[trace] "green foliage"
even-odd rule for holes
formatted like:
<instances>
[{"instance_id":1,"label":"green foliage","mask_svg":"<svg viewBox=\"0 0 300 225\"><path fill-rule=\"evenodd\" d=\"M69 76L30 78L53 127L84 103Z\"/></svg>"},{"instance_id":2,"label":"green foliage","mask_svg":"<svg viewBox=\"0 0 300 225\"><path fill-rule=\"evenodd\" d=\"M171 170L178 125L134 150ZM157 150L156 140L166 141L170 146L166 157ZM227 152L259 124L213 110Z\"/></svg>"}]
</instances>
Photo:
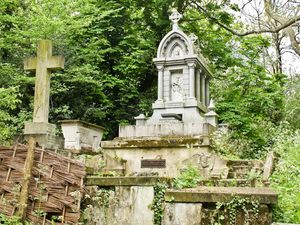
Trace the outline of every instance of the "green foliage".
<instances>
[{"instance_id":1,"label":"green foliage","mask_svg":"<svg viewBox=\"0 0 300 225\"><path fill-rule=\"evenodd\" d=\"M237 216L237 212L241 211L244 215L244 224L250 225L250 221L256 220L258 218L259 210L259 205L260 205L258 201L251 201L250 199L246 198L242 198L237 196L233 196L233 197L230 201L226 202L219 202L216 204L216 208L213 215L211 219L211 224L214 225L219 225L224 224L226 216L229 220L229 224L231 225L235 225L236 223Z\"/></svg>"},{"instance_id":2,"label":"green foliage","mask_svg":"<svg viewBox=\"0 0 300 225\"><path fill-rule=\"evenodd\" d=\"M2 214L0 214L0 224L9 225L32 225L32 224L26 221L24 222L21 221L20 218L13 216L14 217L9 217Z\"/></svg>"},{"instance_id":3,"label":"green foliage","mask_svg":"<svg viewBox=\"0 0 300 225\"><path fill-rule=\"evenodd\" d=\"M286 130L282 130L280 135L277 136L277 139L274 145L274 151L279 155L279 159L274 172L271 178L271 187L275 189L279 195L278 204L273 210L274 216L274 221L289 223L300 223L300 191L299 187L300 181L300 130L291 133Z\"/></svg>"},{"instance_id":4,"label":"green foliage","mask_svg":"<svg viewBox=\"0 0 300 225\"><path fill-rule=\"evenodd\" d=\"M191 165L188 166L188 167L181 172L180 176L174 179L173 183L173 187L177 189L187 188L191 188L196 187L198 183L202 180L202 178L198 169L195 167Z\"/></svg>"},{"instance_id":5,"label":"green foliage","mask_svg":"<svg viewBox=\"0 0 300 225\"><path fill-rule=\"evenodd\" d=\"M285 118L289 123L292 129L300 129L300 100L299 102L300 96L300 75L299 75L290 79L286 86L286 90L285 109Z\"/></svg>"},{"instance_id":6,"label":"green foliage","mask_svg":"<svg viewBox=\"0 0 300 225\"><path fill-rule=\"evenodd\" d=\"M0 141L1 145L8 144L12 137L16 132L16 128L11 125L14 118L10 113L11 111L15 109L17 104L20 102L18 98L18 92L17 88L11 87L9 88L0 88L0 100L1 98L0 105Z\"/></svg>"},{"instance_id":7,"label":"green foliage","mask_svg":"<svg viewBox=\"0 0 300 225\"><path fill-rule=\"evenodd\" d=\"M231 139L239 139L244 143L249 143L239 153L241 158L260 158L264 156L265 150L270 144L270 140L273 134L269 132L283 119L283 94L282 81L274 78L269 74L263 66L259 57L262 53L262 49L268 47L268 41L260 37L251 37L240 40L241 49L237 49L237 53L239 57L237 65L226 70L226 82L223 80L215 80L214 91L217 102L217 112L220 116L220 120L229 124L232 130Z\"/></svg>"},{"instance_id":8,"label":"green foliage","mask_svg":"<svg viewBox=\"0 0 300 225\"><path fill-rule=\"evenodd\" d=\"M164 197L167 187L168 187L166 183L157 183L154 187L154 197L153 202L151 206L151 211L152 209L154 213L154 217L153 219L154 225L161 225L162 220L163 216L164 208Z\"/></svg>"},{"instance_id":9,"label":"green foliage","mask_svg":"<svg viewBox=\"0 0 300 225\"><path fill-rule=\"evenodd\" d=\"M239 153L244 152L241 150L243 150L248 147L248 143L243 142L239 139L232 139L231 137L231 133L226 133L221 130L217 130L217 131L213 133L211 137L212 143L212 148L213 148L215 152L219 153L224 158L233 160L235 159L239 159L240 157Z\"/></svg>"},{"instance_id":10,"label":"green foliage","mask_svg":"<svg viewBox=\"0 0 300 225\"><path fill-rule=\"evenodd\" d=\"M216 25L213 20L208 20L202 17L198 10L190 9L185 16L188 22L182 24L186 29L196 34L199 38L200 52L210 60L210 67L214 74L215 79L212 80L212 96L217 104L216 110L219 115L219 121L229 124L232 131L228 139L232 146L239 144L238 157L245 158L259 158L264 157L265 151L270 145L270 140L273 136L268 131L272 129L283 119L283 104L284 94L281 77L270 74L265 68L263 59L264 53L270 45L268 38L260 36L252 36L241 38L237 38ZM212 5L202 5L210 10L210 15L216 18L226 24L236 26L232 29L237 29L243 25L237 23L233 24L230 16L223 12L224 6ZM192 22L195 18L201 18Z\"/></svg>"}]
</instances>

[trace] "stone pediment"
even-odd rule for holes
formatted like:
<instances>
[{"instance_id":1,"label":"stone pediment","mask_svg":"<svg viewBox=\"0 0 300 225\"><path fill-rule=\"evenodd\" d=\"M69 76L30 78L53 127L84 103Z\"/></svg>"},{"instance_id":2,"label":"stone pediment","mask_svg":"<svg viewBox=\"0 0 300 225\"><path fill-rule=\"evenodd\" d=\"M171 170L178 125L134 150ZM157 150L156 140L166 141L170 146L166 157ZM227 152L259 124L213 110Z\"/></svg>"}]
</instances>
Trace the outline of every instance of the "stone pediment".
<instances>
[{"instance_id":1,"label":"stone pediment","mask_svg":"<svg viewBox=\"0 0 300 225\"><path fill-rule=\"evenodd\" d=\"M157 58L177 58L195 54L193 44L187 35L180 30L172 30L164 37L160 43L159 48L158 46Z\"/></svg>"}]
</instances>

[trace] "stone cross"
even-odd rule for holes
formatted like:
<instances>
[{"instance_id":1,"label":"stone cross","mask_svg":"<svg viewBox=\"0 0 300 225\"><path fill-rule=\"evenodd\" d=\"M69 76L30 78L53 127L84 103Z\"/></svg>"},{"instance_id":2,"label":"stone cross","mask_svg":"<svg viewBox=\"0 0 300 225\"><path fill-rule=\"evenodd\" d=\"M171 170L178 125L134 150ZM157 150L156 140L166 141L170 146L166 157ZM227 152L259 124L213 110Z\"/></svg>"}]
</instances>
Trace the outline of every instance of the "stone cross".
<instances>
[{"instance_id":1,"label":"stone cross","mask_svg":"<svg viewBox=\"0 0 300 225\"><path fill-rule=\"evenodd\" d=\"M169 18L173 23L173 29L177 29L179 28L178 23L181 18L182 18L182 14L180 14L175 8L174 10L173 8L172 13L169 17Z\"/></svg>"},{"instance_id":2,"label":"stone cross","mask_svg":"<svg viewBox=\"0 0 300 225\"><path fill-rule=\"evenodd\" d=\"M52 56L52 42L49 40L40 40L38 43L37 53L37 57L29 58L24 61L24 70L36 71L35 90L34 99L34 103L33 122L43 122L48 123L49 106L50 86L50 71L57 69L64 69L64 58L61 56Z\"/></svg>"}]
</instances>

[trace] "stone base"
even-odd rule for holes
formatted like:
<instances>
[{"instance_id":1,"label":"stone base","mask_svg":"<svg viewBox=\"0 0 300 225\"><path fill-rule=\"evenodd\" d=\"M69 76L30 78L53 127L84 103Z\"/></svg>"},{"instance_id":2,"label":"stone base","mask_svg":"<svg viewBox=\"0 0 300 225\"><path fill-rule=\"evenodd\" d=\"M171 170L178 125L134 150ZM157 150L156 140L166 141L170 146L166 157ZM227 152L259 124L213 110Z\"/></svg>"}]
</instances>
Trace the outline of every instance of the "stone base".
<instances>
[{"instance_id":1,"label":"stone base","mask_svg":"<svg viewBox=\"0 0 300 225\"><path fill-rule=\"evenodd\" d=\"M24 134L27 135L48 134L56 135L55 134L55 132L56 126L53 124L42 122L25 122Z\"/></svg>"},{"instance_id":2,"label":"stone base","mask_svg":"<svg viewBox=\"0 0 300 225\"><path fill-rule=\"evenodd\" d=\"M157 100L152 104L152 108L155 109L161 109L165 107L164 101L162 100Z\"/></svg>"},{"instance_id":3,"label":"stone base","mask_svg":"<svg viewBox=\"0 0 300 225\"><path fill-rule=\"evenodd\" d=\"M163 219L163 225L197 225L201 224L202 203L196 203L192 204L188 203L175 203L177 204L169 203L165 203L165 207Z\"/></svg>"},{"instance_id":4,"label":"stone base","mask_svg":"<svg viewBox=\"0 0 300 225\"><path fill-rule=\"evenodd\" d=\"M56 149L63 148L63 138L56 136L55 133L56 126L53 124L41 122L25 122L24 134L24 138L27 142L30 136L34 137L38 144L38 145L47 149Z\"/></svg>"},{"instance_id":5,"label":"stone base","mask_svg":"<svg viewBox=\"0 0 300 225\"><path fill-rule=\"evenodd\" d=\"M216 173L219 171L223 171L226 167L226 161L222 159L211 151L208 135L198 138L187 138L180 137L178 138L174 137L150 139L119 139L117 138L112 141L102 141L101 146L104 153L105 157L117 158L126 161L125 172L127 176L151 174L163 177L176 177L180 175L181 170L185 168L189 165L193 165L194 167L198 168L201 173L202 177L209 177L211 173ZM114 169L114 165L106 164L107 169Z\"/></svg>"},{"instance_id":6,"label":"stone base","mask_svg":"<svg viewBox=\"0 0 300 225\"><path fill-rule=\"evenodd\" d=\"M186 123L197 123L195 124L204 123L205 121L204 115L202 111L203 110L200 110L198 106L193 106L185 108L180 106L176 107L173 105L172 107L160 109L159 108L155 109L154 110L152 116L147 120L146 124L156 124L160 123L163 118L162 114L163 115L168 114L177 114L181 116L182 118L181 122ZM174 104L175 104L176 103L171 103Z\"/></svg>"},{"instance_id":7,"label":"stone base","mask_svg":"<svg viewBox=\"0 0 300 225\"><path fill-rule=\"evenodd\" d=\"M155 124L137 125L131 125L119 126L119 137L122 138L132 138L132 139L144 137L179 137L177 138L184 137L207 136L215 131L215 127L207 123L183 123L178 121L174 121L170 124L170 119L162 119L159 123Z\"/></svg>"}]
</instances>

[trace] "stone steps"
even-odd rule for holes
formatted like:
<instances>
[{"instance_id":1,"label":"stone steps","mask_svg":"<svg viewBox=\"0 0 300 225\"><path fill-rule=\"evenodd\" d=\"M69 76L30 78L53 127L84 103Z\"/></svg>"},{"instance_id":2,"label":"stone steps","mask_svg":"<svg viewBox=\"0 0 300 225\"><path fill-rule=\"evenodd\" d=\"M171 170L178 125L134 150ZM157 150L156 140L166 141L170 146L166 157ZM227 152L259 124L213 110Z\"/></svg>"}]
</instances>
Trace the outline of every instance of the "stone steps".
<instances>
[{"instance_id":1,"label":"stone steps","mask_svg":"<svg viewBox=\"0 0 300 225\"><path fill-rule=\"evenodd\" d=\"M229 160L227 163L228 169L229 167L228 178L243 179L251 178L251 176L258 176L262 174L263 168L263 162L258 160Z\"/></svg>"}]
</instances>

